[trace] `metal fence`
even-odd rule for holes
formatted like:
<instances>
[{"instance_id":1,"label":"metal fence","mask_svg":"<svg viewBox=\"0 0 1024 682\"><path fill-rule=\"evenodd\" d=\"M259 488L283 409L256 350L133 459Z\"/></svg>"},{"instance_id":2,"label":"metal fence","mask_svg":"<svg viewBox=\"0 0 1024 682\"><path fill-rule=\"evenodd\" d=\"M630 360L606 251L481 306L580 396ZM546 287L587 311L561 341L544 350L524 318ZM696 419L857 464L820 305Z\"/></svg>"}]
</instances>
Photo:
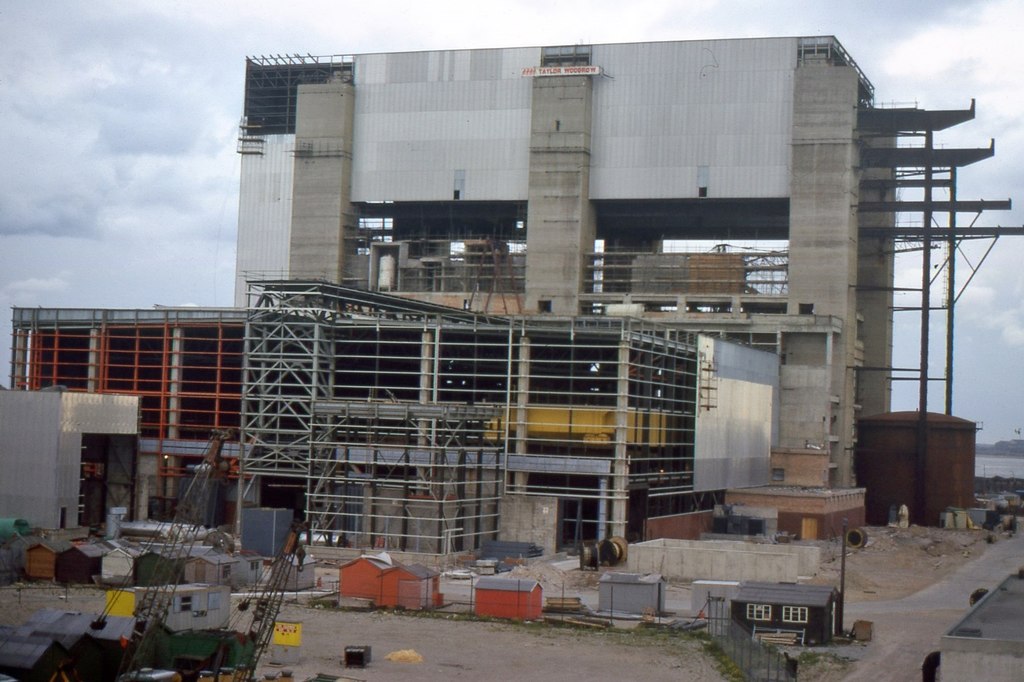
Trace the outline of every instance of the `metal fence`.
<instances>
[{"instance_id":1,"label":"metal fence","mask_svg":"<svg viewBox=\"0 0 1024 682\"><path fill-rule=\"evenodd\" d=\"M795 662L784 654L756 640L745 630L731 619L729 603L726 599L711 597L705 608L708 624L708 632L725 653L741 670L747 680L762 682L794 682L797 678Z\"/></svg>"}]
</instances>

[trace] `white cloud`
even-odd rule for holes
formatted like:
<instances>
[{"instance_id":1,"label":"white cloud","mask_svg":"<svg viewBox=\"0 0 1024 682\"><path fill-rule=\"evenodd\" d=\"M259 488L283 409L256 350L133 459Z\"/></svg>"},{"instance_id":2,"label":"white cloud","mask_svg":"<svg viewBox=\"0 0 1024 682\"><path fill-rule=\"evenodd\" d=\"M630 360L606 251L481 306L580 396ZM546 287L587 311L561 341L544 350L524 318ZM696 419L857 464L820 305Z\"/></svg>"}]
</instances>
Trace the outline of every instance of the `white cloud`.
<instances>
[{"instance_id":1,"label":"white cloud","mask_svg":"<svg viewBox=\"0 0 1024 682\"><path fill-rule=\"evenodd\" d=\"M941 134L940 145L983 146L997 137L997 158L966 168L960 174L961 198L1013 198L1023 208L1024 159L1024 65L1015 34L1024 23L1024 4L1017 1L919 0L809 3L797 0L723 0L610 2L519 0L508 2L382 0L359 4L317 0L290 5L276 0L189 2L96 0L88 3L5 3L0 11L0 62L5 66L0 87L0 144L6 159L0 166L0 313L13 305L131 307L181 301L202 305L227 304L231 299L239 165L234 149L243 96L245 56L282 53L339 54L412 50L792 35L836 35L874 83L881 101L919 102L925 108L959 108L978 98L978 120ZM1021 239L1003 239L963 296L958 311L958 338L992 340L1003 351L1022 346L1024 279L1020 265ZM974 384L995 387L1024 382L1024 368L1008 368L992 353L972 354L963 346L973 381L957 384L971 402L964 408L976 418L991 408L991 391L981 399L970 392ZM900 314L897 354L913 355L916 344L913 313ZM919 287L919 254L901 257L897 286ZM984 215L979 224L1024 225L1020 207L1007 215ZM9 318L0 317L0 337L9 338ZM915 294L900 294L896 305L912 305ZM989 434L1001 419L985 418ZM968 252L978 259L978 246L967 245Z\"/></svg>"},{"instance_id":2,"label":"white cloud","mask_svg":"<svg viewBox=\"0 0 1024 682\"><path fill-rule=\"evenodd\" d=\"M46 295L66 291L70 286L65 274L46 278L36 277L10 282L0 288L0 297L16 299L39 299L41 295Z\"/></svg>"}]
</instances>

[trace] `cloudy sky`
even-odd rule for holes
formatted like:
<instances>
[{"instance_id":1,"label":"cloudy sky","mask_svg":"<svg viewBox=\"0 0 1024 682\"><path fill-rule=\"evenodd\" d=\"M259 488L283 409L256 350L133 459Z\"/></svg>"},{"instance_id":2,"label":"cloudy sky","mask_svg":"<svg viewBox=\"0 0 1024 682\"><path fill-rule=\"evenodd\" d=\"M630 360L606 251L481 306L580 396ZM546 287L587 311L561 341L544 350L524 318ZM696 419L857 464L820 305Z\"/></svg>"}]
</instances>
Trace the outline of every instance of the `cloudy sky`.
<instances>
[{"instance_id":1,"label":"cloudy sky","mask_svg":"<svg viewBox=\"0 0 1024 682\"><path fill-rule=\"evenodd\" d=\"M981 147L996 138L996 157L960 172L960 199L1015 199L1015 211L982 215L979 225L1024 225L1024 61L1018 43L1024 8L1019 0L780 1L728 0L541 1L299 2L153 0L69 2L0 0L0 337L9 348L11 307L149 307L157 305L231 305L239 177L235 144L242 103L245 56L296 53L319 55L433 49L804 35L836 35L875 85L878 104L964 109L977 98L977 119L939 136L945 146ZM1024 259L1024 238L1002 238L965 292L958 305L955 414L983 423L981 443L1010 438L1024 423ZM898 315L895 365L916 366L917 341L916 315ZM919 256L901 261L897 284L912 286L920 282ZM905 382L897 386L893 409L916 409L916 388ZM967 243L958 272L979 261L987 243ZM4 350L0 384L9 385L9 353ZM941 375L942 348L936 345L932 375ZM937 386L930 405L942 409Z\"/></svg>"}]
</instances>

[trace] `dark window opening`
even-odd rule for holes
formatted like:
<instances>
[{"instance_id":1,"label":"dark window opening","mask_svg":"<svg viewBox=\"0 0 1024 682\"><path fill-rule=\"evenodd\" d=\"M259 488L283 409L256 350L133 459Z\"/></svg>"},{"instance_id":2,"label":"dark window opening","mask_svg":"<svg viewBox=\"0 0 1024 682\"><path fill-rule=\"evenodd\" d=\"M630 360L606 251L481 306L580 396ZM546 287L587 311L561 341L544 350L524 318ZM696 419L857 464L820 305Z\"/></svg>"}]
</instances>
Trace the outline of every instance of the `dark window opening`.
<instances>
[{"instance_id":1,"label":"dark window opening","mask_svg":"<svg viewBox=\"0 0 1024 682\"><path fill-rule=\"evenodd\" d=\"M591 62L592 47L589 45L570 45L568 46L561 46L545 47L542 51L541 66L589 66Z\"/></svg>"},{"instance_id":2,"label":"dark window opening","mask_svg":"<svg viewBox=\"0 0 1024 682\"><path fill-rule=\"evenodd\" d=\"M552 301L550 300L543 299L538 301L538 312L543 313L548 313L552 312Z\"/></svg>"},{"instance_id":3,"label":"dark window opening","mask_svg":"<svg viewBox=\"0 0 1024 682\"><path fill-rule=\"evenodd\" d=\"M799 303L799 314L804 315L810 315L814 314L814 303Z\"/></svg>"}]
</instances>

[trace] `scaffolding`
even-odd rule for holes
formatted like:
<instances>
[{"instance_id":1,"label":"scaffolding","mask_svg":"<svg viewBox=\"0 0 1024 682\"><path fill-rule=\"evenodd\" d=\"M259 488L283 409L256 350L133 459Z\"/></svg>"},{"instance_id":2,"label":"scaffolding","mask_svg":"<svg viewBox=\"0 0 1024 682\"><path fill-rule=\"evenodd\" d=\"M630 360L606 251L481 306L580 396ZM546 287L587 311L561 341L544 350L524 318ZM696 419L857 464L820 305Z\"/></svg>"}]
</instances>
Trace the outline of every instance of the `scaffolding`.
<instances>
[{"instance_id":1,"label":"scaffolding","mask_svg":"<svg viewBox=\"0 0 1024 682\"><path fill-rule=\"evenodd\" d=\"M693 449L697 392L695 341L685 334L633 319L495 317L319 282L250 282L251 309L246 331L246 374L243 410L246 472L302 495L313 537L318 542L439 554L472 549L497 535L503 495L542 496L560 499L563 539L638 533L646 517L689 511L694 503Z\"/></svg>"}]
</instances>

